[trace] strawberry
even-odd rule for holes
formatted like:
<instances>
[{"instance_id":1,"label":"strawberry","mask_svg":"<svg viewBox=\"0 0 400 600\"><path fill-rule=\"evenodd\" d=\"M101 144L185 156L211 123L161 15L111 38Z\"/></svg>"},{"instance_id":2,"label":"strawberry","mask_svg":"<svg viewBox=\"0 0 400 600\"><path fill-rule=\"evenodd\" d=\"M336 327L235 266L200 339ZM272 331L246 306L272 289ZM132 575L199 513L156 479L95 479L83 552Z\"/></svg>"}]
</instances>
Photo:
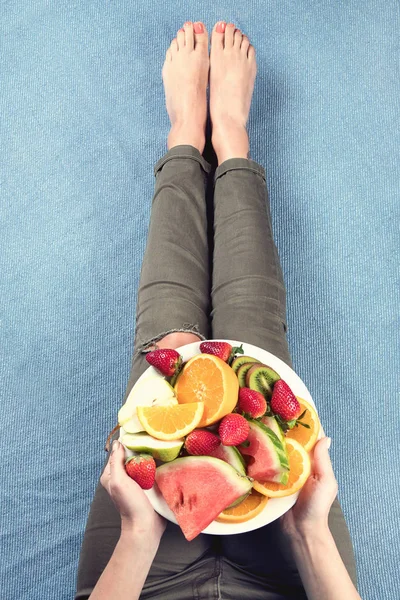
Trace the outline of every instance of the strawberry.
<instances>
[{"instance_id":1,"label":"strawberry","mask_svg":"<svg viewBox=\"0 0 400 600\"><path fill-rule=\"evenodd\" d=\"M218 357L225 362L227 362L230 356L232 351L232 347L229 343L225 342L215 341L205 341L200 344L200 349L201 353L204 353L214 355Z\"/></svg>"},{"instance_id":2,"label":"strawberry","mask_svg":"<svg viewBox=\"0 0 400 600\"><path fill-rule=\"evenodd\" d=\"M199 430L194 430L186 436L185 444L185 448L190 455L208 455L215 451L219 446L221 442L217 436L209 431L198 429Z\"/></svg>"},{"instance_id":3,"label":"strawberry","mask_svg":"<svg viewBox=\"0 0 400 600\"><path fill-rule=\"evenodd\" d=\"M230 446L235 446L241 444L247 439L250 429L248 421L241 415L237 413L230 413L221 420L219 427L219 434L223 445Z\"/></svg>"},{"instance_id":4,"label":"strawberry","mask_svg":"<svg viewBox=\"0 0 400 600\"><path fill-rule=\"evenodd\" d=\"M136 455L126 460L125 465L126 473L135 481L136 481L141 488L147 490L152 488L155 480L156 468L156 464L152 456L147 454L142 454L140 455Z\"/></svg>"},{"instance_id":5,"label":"strawberry","mask_svg":"<svg viewBox=\"0 0 400 600\"><path fill-rule=\"evenodd\" d=\"M243 354L244 352L242 346L238 347L232 347L229 343L220 341L205 341L200 344L200 349L201 353L204 353L214 355L230 365L235 357L236 354Z\"/></svg>"},{"instance_id":6,"label":"strawberry","mask_svg":"<svg viewBox=\"0 0 400 600\"><path fill-rule=\"evenodd\" d=\"M148 363L158 370L161 374L165 376L170 377L174 376L180 369L182 362L182 358L180 354L174 349L157 349L146 354L146 359Z\"/></svg>"},{"instance_id":7,"label":"strawberry","mask_svg":"<svg viewBox=\"0 0 400 600\"><path fill-rule=\"evenodd\" d=\"M265 399L263 395L259 392L255 390L248 388L244 387L239 389L239 395L238 408L241 412L245 413L250 417L255 419L260 417L264 415L267 410L267 404Z\"/></svg>"},{"instance_id":8,"label":"strawberry","mask_svg":"<svg viewBox=\"0 0 400 600\"><path fill-rule=\"evenodd\" d=\"M280 417L284 421L289 422L296 421L300 415L301 409L299 402L286 382L281 379L274 384L270 405L272 412Z\"/></svg>"}]
</instances>

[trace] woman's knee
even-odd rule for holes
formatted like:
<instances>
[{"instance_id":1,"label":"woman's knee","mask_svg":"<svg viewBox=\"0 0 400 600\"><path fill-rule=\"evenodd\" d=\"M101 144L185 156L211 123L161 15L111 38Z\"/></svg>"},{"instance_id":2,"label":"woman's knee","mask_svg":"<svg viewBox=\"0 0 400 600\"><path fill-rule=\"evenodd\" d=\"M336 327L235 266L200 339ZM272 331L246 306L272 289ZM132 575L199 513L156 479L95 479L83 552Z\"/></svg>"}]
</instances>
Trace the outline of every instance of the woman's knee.
<instances>
[{"instance_id":1,"label":"woman's knee","mask_svg":"<svg viewBox=\"0 0 400 600\"><path fill-rule=\"evenodd\" d=\"M182 346L203 340L200 337L192 333L186 332L174 332L166 335L166 336L156 343L158 348L162 349L171 348L175 349Z\"/></svg>"}]
</instances>

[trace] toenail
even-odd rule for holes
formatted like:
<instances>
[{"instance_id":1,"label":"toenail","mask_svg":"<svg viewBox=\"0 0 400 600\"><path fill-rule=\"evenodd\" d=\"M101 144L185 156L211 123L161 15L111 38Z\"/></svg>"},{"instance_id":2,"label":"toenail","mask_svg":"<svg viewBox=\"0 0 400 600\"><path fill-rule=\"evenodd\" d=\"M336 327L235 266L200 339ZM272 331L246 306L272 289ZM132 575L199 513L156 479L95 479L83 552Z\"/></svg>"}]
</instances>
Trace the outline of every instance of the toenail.
<instances>
[{"instance_id":1,"label":"toenail","mask_svg":"<svg viewBox=\"0 0 400 600\"><path fill-rule=\"evenodd\" d=\"M192 24L192 22L188 21L190 22L186 22L185 25L186 26L191 26Z\"/></svg>"},{"instance_id":2,"label":"toenail","mask_svg":"<svg viewBox=\"0 0 400 600\"><path fill-rule=\"evenodd\" d=\"M236 26L232 23L230 23L229 22L228 27L234 27Z\"/></svg>"},{"instance_id":3,"label":"toenail","mask_svg":"<svg viewBox=\"0 0 400 600\"><path fill-rule=\"evenodd\" d=\"M225 22L220 22L217 24L216 31L216 32L220 33L224 33L225 32L226 24Z\"/></svg>"},{"instance_id":4,"label":"toenail","mask_svg":"<svg viewBox=\"0 0 400 600\"><path fill-rule=\"evenodd\" d=\"M202 23L196 22L194 25L194 31L197 35L198 34L204 33L204 28Z\"/></svg>"}]
</instances>

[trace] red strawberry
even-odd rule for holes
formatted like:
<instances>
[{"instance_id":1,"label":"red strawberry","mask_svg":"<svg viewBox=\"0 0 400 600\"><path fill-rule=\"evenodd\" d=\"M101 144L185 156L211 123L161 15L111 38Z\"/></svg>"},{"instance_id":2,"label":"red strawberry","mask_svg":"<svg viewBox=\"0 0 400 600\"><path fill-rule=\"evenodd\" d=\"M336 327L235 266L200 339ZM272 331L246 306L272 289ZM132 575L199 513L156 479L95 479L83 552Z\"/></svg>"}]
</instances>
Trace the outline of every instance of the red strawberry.
<instances>
[{"instance_id":1,"label":"red strawberry","mask_svg":"<svg viewBox=\"0 0 400 600\"><path fill-rule=\"evenodd\" d=\"M223 445L230 446L235 446L241 444L247 439L250 429L248 421L241 415L237 413L230 413L221 420L219 427L219 434Z\"/></svg>"},{"instance_id":2,"label":"red strawberry","mask_svg":"<svg viewBox=\"0 0 400 600\"><path fill-rule=\"evenodd\" d=\"M229 343L225 342L215 341L205 341L200 344L200 349L201 353L204 353L214 355L218 357L225 362L227 362L230 356L232 351L232 347Z\"/></svg>"},{"instance_id":3,"label":"red strawberry","mask_svg":"<svg viewBox=\"0 0 400 600\"><path fill-rule=\"evenodd\" d=\"M169 377L173 376L180 368L182 362L182 358L180 354L174 349L157 349L146 354L146 358L147 362L159 371L163 375Z\"/></svg>"},{"instance_id":4,"label":"red strawberry","mask_svg":"<svg viewBox=\"0 0 400 600\"><path fill-rule=\"evenodd\" d=\"M300 416L301 408L299 402L286 382L280 379L274 385L270 404L272 412L279 416L284 421L291 421L295 420Z\"/></svg>"},{"instance_id":5,"label":"red strawberry","mask_svg":"<svg viewBox=\"0 0 400 600\"><path fill-rule=\"evenodd\" d=\"M152 456L147 454L143 454L141 455L136 455L126 460L125 467L126 472L132 479L138 483L141 488L147 490L152 488L155 480L156 468L156 464Z\"/></svg>"},{"instance_id":6,"label":"red strawberry","mask_svg":"<svg viewBox=\"0 0 400 600\"><path fill-rule=\"evenodd\" d=\"M240 411L247 414L252 418L258 418L264 415L267 409L267 405L266 401L264 397L259 391L253 390L249 388L244 387L239 389L239 396L238 407Z\"/></svg>"},{"instance_id":7,"label":"red strawberry","mask_svg":"<svg viewBox=\"0 0 400 600\"><path fill-rule=\"evenodd\" d=\"M194 430L186 436L185 444L185 448L190 455L208 455L215 451L219 446L221 442L219 438L214 434L208 431L199 429L198 430Z\"/></svg>"}]
</instances>

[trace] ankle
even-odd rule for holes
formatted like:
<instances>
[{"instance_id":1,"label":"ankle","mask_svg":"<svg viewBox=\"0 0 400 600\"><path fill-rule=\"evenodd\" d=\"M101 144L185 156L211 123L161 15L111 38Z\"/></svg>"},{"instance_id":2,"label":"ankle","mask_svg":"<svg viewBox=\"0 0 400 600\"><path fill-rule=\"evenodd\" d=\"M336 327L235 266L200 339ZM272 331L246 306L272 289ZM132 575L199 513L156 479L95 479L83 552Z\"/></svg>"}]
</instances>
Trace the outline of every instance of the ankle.
<instances>
[{"instance_id":1,"label":"ankle","mask_svg":"<svg viewBox=\"0 0 400 600\"><path fill-rule=\"evenodd\" d=\"M175 122L171 127L167 141L167 146L168 150L179 145L190 145L194 147L202 154L205 146L205 132L200 129L193 128L193 123L180 122L182 123Z\"/></svg>"},{"instance_id":2,"label":"ankle","mask_svg":"<svg viewBox=\"0 0 400 600\"><path fill-rule=\"evenodd\" d=\"M212 140L212 144L218 159L218 165L232 158L241 158L248 159L250 150L249 145L249 139L246 127L238 123L228 119L223 120L225 121L220 121L215 126L213 123Z\"/></svg>"}]
</instances>

